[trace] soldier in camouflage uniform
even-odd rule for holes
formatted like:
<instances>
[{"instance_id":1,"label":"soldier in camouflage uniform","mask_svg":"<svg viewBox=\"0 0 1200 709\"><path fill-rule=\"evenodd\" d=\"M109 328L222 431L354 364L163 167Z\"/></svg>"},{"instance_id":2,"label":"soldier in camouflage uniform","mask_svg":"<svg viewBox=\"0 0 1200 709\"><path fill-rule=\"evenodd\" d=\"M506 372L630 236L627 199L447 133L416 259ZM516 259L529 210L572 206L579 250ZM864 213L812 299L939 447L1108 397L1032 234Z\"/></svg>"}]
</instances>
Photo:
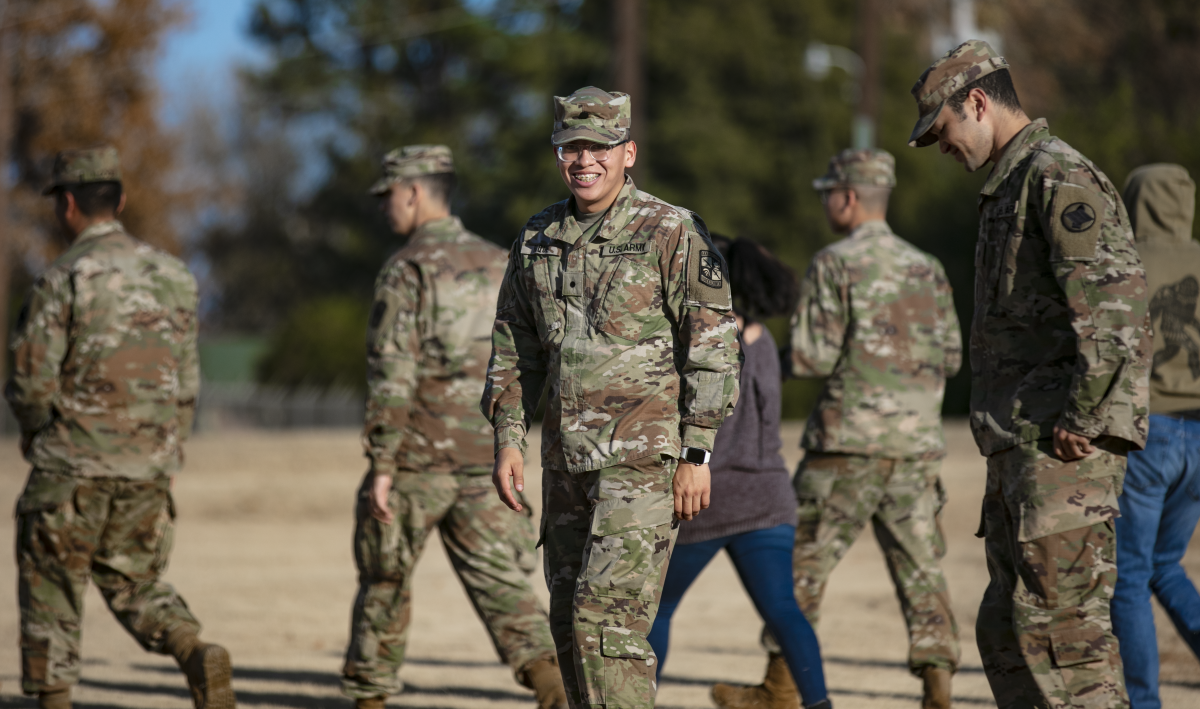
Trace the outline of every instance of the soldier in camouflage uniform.
<instances>
[{"instance_id":1,"label":"soldier in camouflage uniform","mask_svg":"<svg viewBox=\"0 0 1200 709\"><path fill-rule=\"evenodd\" d=\"M12 340L13 372L4 392L20 424L22 452L33 467L16 509L23 691L38 695L40 707L70 707L70 686L78 681L81 667L80 634L84 595L90 577L119 621L146 650L174 656L185 673L197 708L233 708L229 655L222 647L198 641L199 623L173 588L160 580L172 546L175 511L170 477L181 468L183 443L191 431L199 385L195 280L181 261L130 236L116 218L124 204L117 150L106 147L60 153L55 162L52 183L44 194L55 196L57 217L72 245L36 282L20 314Z\"/></svg>"},{"instance_id":2,"label":"soldier in camouflage uniform","mask_svg":"<svg viewBox=\"0 0 1200 709\"><path fill-rule=\"evenodd\" d=\"M1124 707L1129 706L1109 611L1116 577L1114 525L1128 451L1143 447L1147 436L1149 335L1147 285L1125 208L1115 187L1095 165L1049 131L1044 120L1031 121L1022 111L1005 60L983 41L971 40L949 52L924 73L913 88L920 115L909 145L938 145L973 171L990 161L995 164L979 197L980 227L976 251L975 311L971 331L972 394L970 426L989 466L981 523L991 580L977 618L977 639L992 690L1000 707Z\"/></svg>"},{"instance_id":3,"label":"soldier in camouflage uniform","mask_svg":"<svg viewBox=\"0 0 1200 709\"><path fill-rule=\"evenodd\" d=\"M478 394L483 388L496 300L507 259L505 251L470 232L448 211L455 178L451 152L446 146L414 145L390 152L383 160L383 177L372 186L393 230L409 242L386 262L377 279L367 341L369 390L363 440L370 467L361 485L356 512L355 553L360 582L343 673L343 691L361 707L383 708L385 697L400 690L397 672L403 661L411 608L411 583L415 565L432 530L438 529L447 552L501 659L511 667L518 682L535 690L540 709L565 709L566 702L545 610L540 608L528 579L536 567L535 536L529 514L513 516L495 496L489 478L493 462L491 426L478 410Z\"/></svg>"},{"instance_id":4,"label":"soldier in camouflage uniform","mask_svg":"<svg viewBox=\"0 0 1200 709\"><path fill-rule=\"evenodd\" d=\"M940 262L893 233L885 220L888 197L895 184L893 156L882 150L846 150L831 159L828 174L814 181L832 228L847 237L817 253L801 285L801 298L792 321L789 363L793 377L828 377L801 439L806 454L793 480L800 509L793 557L796 598L814 627L828 577L869 521L883 552L909 629L909 669L924 682L924 707L949 707L951 677L960 659L958 634L940 561L946 551L938 516L946 497L938 474L945 448L940 415L946 377L956 375L961 363L961 336L948 281ZM723 684L713 691L720 707L761 706L771 693L771 683L740 691ZM768 648L779 652L773 640L768 638Z\"/></svg>"},{"instance_id":5,"label":"soldier in camouflage uniform","mask_svg":"<svg viewBox=\"0 0 1200 709\"><path fill-rule=\"evenodd\" d=\"M497 308L491 360L482 408L495 427L496 487L510 508L524 509L515 492L522 490L525 436L543 390L548 388L542 440L543 494L542 534L552 629L571 706L650 708L654 704L656 659L646 637L657 611L663 576L677 535L673 516L688 520L708 505L708 461L717 429L737 400L739 349L723 263L698 216L638 190L624 172L636 159L636 144L630 141L630 97L589 87L555 100L554 144L560 172L572 195L530 219L513 246Z\"/></svg>"}]
</instances>

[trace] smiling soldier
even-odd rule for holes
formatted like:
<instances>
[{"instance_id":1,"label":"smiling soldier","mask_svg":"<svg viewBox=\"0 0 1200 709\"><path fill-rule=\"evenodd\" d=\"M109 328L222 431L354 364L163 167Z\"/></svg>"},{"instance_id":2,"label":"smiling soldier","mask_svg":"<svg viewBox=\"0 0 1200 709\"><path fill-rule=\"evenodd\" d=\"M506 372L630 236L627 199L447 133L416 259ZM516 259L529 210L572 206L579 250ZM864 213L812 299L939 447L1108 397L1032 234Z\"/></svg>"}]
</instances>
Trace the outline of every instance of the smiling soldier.
<instances>
[{"instance_id":1,"label":"smiling soldier","mask_svg":"<svg viewBox=\"0 0 1200 709\"><path fill-rule=\"evenodd\" d=\"M988 467L981 527L991 580L977 619L977 642L999 708L1087 706L1096 709L1129 706L1109 610L1116 578L1114 525L1128 451L1143 447L1147 437L1149 333L1146 277L1133 242L1130 220L1115 187L1093 163L1050 132L1044 120L1031 121L1021 109L1005 60L984 42L972 39L946 54L924 73L912 90L921 114L909 140L912 147L937 144L972 172L989 162L995 163L979 197L980 225L976 253L975 307L970 348L972 371L971 427Z\"/></svg>"},{"instance_id":2,"label":"smiling soldier","mask_svg":"<svg viewBox=\"0 0 1200 709\"><path fill-rule=\"evenodd\" d=\"M514 244L498 302L492 354L482 408L495 427L496 463L492 479L502 499L514 510L522 509L512 490L522 491L526 432L544 389L549 382L542 445L544 505L542 523L551 628L571 706L652 708L656 659L646 638L656 615L662 580L676 536L674 517L689 520L709 505L709 459L717 429L737 401L739 352L724 265L698 216L638 190L624 172L635 164L637 147L630 139L630 96L587 87L556 101L552 138L560 174L573 196L532 217Z\"/></svg>"}]
</instances>

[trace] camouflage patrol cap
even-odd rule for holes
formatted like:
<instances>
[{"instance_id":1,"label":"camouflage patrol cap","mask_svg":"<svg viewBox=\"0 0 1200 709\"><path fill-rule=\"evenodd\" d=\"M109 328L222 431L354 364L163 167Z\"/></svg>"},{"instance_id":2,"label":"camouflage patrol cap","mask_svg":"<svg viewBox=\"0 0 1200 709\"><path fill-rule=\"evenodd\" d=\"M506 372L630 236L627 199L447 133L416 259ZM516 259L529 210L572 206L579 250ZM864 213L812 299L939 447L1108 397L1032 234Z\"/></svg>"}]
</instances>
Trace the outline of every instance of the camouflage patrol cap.
<instances>
[{"instance_id":1,"label":"camouflage patrol cap","mask_svg":"<svg viewBox=\"0 0 1200 709\"><path fill-rule=\"evenodd\" d=\"M938 141L927 134L950 97L965 86L995 71L1009 68L1009 64L984 40L968 40L949 52L939 59L924 72L910 91L918 103L919 118L910 136L909 147L925 147Z\"/></svg>"},{"instance_id":2,"label":"camouflage patrol cap","mask_svg":"<svg viewBox=\"0 0 1200 709\"><path fill-rule=\"evenodd\" d=\"M428 175L455 172L451 149L444 145L411 145L390 151L382 160L383 176L372 185L369 192L374 195L381 195L390 191L392 185L403 180Z\"/></svg>"},{"instance_id":3,"label":"camouflage patrol cap","mask_svg":"<svg viewBox=\"0 0 1200 709\"><path fill-rule=\"evenodd\" d=\"M893 188L896 184L895 175L895 161L893 156L886 151L877 149L845 149L831 159L826 174L814 180L813 185L815 190L821 191L843 186L858 185Z\"/></svg>"},{"instance_id":4,"label":"camouflage patrol cap","mask_svg":"<svg viewBox=\"0 0 1200 709\"><path fill-rule=\"evenodd\" d=\"M631 97L622 92L607 92L591 86L577 90L568 97L554 97L555 115L551 143L556 146L580 140L609 145L614 145L628 140L631 124Z\"/></svg>"},{"instance_id":5,"label":"camouflage patrol cap","mask_svg":"<svg viewBox=\"0 0 1200 709\"><path fill-rule=\"evenodd\" d=\"M50 184L43 190L43 195L49 195L61 187L97 182L122 181L117 148L110 146L100 146L92 148L64 151L57 154L54 164Z\"/></svg>"}]
</instances>

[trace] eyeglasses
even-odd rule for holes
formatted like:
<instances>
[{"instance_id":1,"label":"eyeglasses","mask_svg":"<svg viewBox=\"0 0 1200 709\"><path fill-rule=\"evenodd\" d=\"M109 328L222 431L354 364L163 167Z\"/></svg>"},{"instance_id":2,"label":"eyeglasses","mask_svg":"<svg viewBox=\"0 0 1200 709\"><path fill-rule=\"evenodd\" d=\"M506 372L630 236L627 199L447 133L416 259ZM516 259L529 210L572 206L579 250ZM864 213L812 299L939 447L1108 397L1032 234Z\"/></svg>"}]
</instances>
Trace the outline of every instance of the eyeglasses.
<instances>
[{"instance_id":1,"label":"eyeglasses","mask_svg":"<svg viewBox=\"0 0 1200 709\"><path fill-rule=\"evenodd\" d=\"M581 144L570 144L557 146L556 151L558 160L565 163L570 163L579 160L585 151L591 155L592 159L598 162L604 162L609 159L613 148L628 142L623 141L613 145L605 145L593 143Z\"/></svg>"}]
</instances>

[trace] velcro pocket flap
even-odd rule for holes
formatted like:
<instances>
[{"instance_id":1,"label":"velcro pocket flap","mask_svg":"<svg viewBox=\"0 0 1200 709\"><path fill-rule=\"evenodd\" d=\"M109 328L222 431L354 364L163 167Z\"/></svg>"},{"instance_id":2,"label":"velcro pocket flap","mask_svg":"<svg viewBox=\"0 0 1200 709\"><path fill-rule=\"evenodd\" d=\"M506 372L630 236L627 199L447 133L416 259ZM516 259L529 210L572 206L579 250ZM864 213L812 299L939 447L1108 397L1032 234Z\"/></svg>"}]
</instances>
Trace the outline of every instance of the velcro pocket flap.
<instances>
[{"instance_id":1,"label":"velcro pocket flap","mask_svg":"<svg viewBox=\"0 0 1200 709\"><path fill-rule=\"evenodd\" d=\"M1069 630L1053 631L1050 634L1053 657L1056 667L1061 668L1097 662L1104 660L1107 646L1103 631L1097 627L1084 627Z\"/></svg>"},{"instance_id":2,"label":"velcro pocket flap","mask_svg":"<svg viewBox=\"0 0 1200 709\"><path fill-rule=\"evenodd\" d=\"M636 529L654 528L671 522L674 511L674 498L670 492L655 492L631 496L623 496L600 500L593 511L591 531L594 536L606 536Z\"/></svg>"},{"instance_id":3,"label":"velcro pocket flap","mask_svg":"<svg viewBox=\"0 0 1200 709\"><path fill-rule=\"evenodd\" d=\"M52 473L41 473L35 472L30 477L22 494L17 503L16 510L17 515L33 512L56 509L73 500L79 481L77 477Z\"/></svg>"},{"instance_id":4,"label":"velcro pocket flap","mask_svg":"<svg viewBox=\"0 0 1200 709\"><path fill-rule=\"evenodd\" d=\"M637 659L649 661L655 656L646 636L621 627L603 627L602 631L601 652L604 657L631 659Z\"/></svg>"}]
</instances>

